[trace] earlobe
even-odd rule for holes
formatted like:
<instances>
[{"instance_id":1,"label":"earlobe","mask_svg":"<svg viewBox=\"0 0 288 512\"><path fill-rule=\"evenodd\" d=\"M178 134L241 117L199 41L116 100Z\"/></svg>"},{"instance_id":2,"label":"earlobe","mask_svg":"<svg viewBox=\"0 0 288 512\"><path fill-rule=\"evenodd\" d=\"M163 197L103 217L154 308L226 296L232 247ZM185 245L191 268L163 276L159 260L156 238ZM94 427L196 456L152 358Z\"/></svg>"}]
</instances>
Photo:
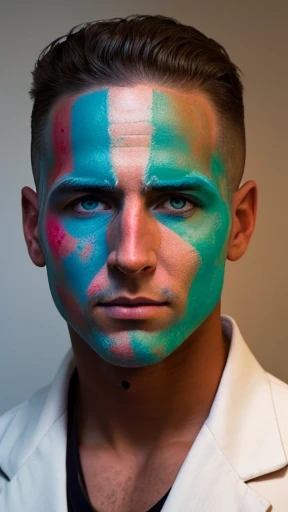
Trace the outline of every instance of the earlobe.
<instances>
[{"instance_id":1,"label":"earlobe","mask_svg":"<svg viewBox=\"0 0 288 512\"><path fill-rule=\"evenodd\" d=\"M45 266L45 259L39 239L38 232L38 221L39 215L38 198L36 192L29 187L24 187L21 192L22 196L22 215L23 231L29 255L31 259L35 265L41 267Z\"/></svg>"},{"instance_id":2,"label":"earlobe","mask_svg":"<svg viewBox=\"0 0 288 512\"><path fill-rule=\"evenodd\" d=\"M232 203L232 222L228 247L227 259L231 261L235 261L241 258L246 251L249 244L249 242L254 231L257 211L257 184L253 181L249 181L234 193Z\"/></svg>"}]
</instances>

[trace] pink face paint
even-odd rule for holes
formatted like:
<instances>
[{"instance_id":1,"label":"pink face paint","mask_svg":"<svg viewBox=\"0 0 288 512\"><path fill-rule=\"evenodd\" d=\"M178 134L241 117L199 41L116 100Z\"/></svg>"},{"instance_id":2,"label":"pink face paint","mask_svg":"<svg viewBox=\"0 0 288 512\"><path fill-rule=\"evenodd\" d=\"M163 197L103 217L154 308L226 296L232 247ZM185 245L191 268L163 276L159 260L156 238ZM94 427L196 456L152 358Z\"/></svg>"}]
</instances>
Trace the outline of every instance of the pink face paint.
<instances>
[{"instance_id":1,"label":"pink face paint","mask_svg":"<svg viewBox=\"0 0 288 512\"><path fill-rule=\"evenodd\" d=\"M75 251L77 246L78 241L67 232L57 217L51 214L47 216L46 222L46 226L47 240L52 253L55 258L65 258Z\"/></svg>"},{"instance_id":2,"label":"pink face paint","mask_svg":"<svg viewBox=\"0 0 288 512\"><path fill-rule=\"evenodd\" d=\"M80 256L81 261L85 262L86 261L91 257L93 249L93 246L91 242L87 242L85 246L81 249L79 253L79 258Z\"/></svg>"},{"instance_id":3,"label":"pink face paint","mask_svg":"<svg viewBox=\"0 0 288 512\"><path fill-rule=\"evenodd\" d=\"M83 332L87 332L87 322L83 316L83 312L80 307L78 299L73 295L73 291L66 285L61 286L58 284L56 288L57 295L61 303L60 309L60 313L69 310L70 313L78 327Z\"/></svg>"},{"instance_id":4,"label":"pink face paint","mask_svg":"<svg viewBox=\"0 0 288 512\"><path fill-rule=\"evenodd\" d=\"M71 108L76 98L64 98L57 106L52 115L51 126L53 127L52 132L52 149L54 156L54 164L52 169L50 170L48 184L49 188L54 182L73 170L73 153L71 139Z\"/></svg>"},{"instance_id":5,"label":"pink face paint","mask_svg":"<svg viewBox=\"0 0 288 512\"><path fill-rule=\"evenodd\" d=\"M122 332L121 335L119 333L115 339L115 343L111 345L110 350L111 357L115 359L115 361L119 361L120 358L125 362L125 366L133 366L135 361L135 355L134 351L131 346L129 332Z\"/></svg>"}]
</instances>

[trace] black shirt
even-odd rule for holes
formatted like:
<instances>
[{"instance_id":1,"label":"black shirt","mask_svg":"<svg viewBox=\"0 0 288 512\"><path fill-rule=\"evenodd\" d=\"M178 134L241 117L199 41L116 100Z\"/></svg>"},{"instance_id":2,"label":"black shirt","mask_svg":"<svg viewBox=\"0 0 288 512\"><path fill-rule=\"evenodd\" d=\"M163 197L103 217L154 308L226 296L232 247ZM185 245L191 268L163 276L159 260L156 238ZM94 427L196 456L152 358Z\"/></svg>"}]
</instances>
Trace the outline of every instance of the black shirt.
<instances>
[{"instance_id":1,"label":"black shirt","mask_svg":"<svg viewBox=\"0 0 288 512\"><path fill-rule=\"evenodd\" d=\"M78 380L78 373L76 369L71 377L68 395L68 427L67 444L66 461L67 483L67 492L68 512L96 512L89 500L82 469L78 450L75 411L75 405ZM170 491L170 488L168 491L148 512L160 512Z\"/></svg>"}]
</instances>

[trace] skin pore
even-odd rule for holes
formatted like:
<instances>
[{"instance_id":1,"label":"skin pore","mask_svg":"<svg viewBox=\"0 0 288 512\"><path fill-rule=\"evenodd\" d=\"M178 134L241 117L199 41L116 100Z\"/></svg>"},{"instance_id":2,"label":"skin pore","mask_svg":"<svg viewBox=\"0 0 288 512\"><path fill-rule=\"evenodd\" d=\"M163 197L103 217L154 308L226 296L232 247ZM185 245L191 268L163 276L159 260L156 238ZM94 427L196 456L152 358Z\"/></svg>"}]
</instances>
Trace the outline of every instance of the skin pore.
<instances>
[{"instance_id":1,"label":"skin pore","mask_svg":"<svg viewBox=\"0 0 288 512\"><path fill-rule=\"evenodd\" d=\"M227 167L218 143L220 122L211 101L201 92L186 93L158 86L140 85L132 87L112 87L87 91L58 101L50 113L45 133L45 156L41 163L38 195L26 186L22 191L24 232L30 256L37 266L46 265L51 292L56 306L68 325L79 375L79 390L77 406L78 440L85 480L96 501L102 493L103 503L95 502L99 509L108 500L101 477L123 491L118 510L128 510L125 494L132 504L141 502L146 510L168 490L209 412L226 362L229 346L221 331L220 301L226 259L238 260L245 251L254 228L256 205L256 185L249 181L232 196L229 192ZM102 303L123 295L131 297L147 297L162 303L141 318L116 318ZM148 504L146 488L153 485L160 466L161 477L150 496L152 503ZM140 498L136 491L138 479L146 481Z\"/></svg>"}]
</instances>

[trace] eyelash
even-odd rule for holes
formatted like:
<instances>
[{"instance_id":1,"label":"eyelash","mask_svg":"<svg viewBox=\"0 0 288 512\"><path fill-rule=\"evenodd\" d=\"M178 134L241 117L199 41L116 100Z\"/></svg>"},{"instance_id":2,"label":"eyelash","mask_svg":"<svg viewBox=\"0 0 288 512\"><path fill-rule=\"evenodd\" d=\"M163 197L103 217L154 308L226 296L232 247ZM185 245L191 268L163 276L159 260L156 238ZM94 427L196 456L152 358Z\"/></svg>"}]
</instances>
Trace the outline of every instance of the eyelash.
<instances>
[{"instance_id":1,"label":"eyelash","mask_svg":"<svg viewBox=\"0 0 288 512\"><path fill-rule=\"evenodd\" d=\"M169 200L177 198L177 199L181 199L191 204L192 208L187 211L183 212L180 210L175 209L172 215L177 216L181 215L182 216L186 216L200 206L195 199L193 199L184 195L178 194L169 195L165 196L159 204L158 202L158 206L164 203ZM108 205L105 201L101 201L98 197L91 194L85 196L79 197L66 205L65 209L71 209L75 212L80 216L88 217L93 215L93 213L89 213L89 209L85 212L81 212L77 211L75 207L81 202L87 200L98 201L103 204Z\"/></svg>"}]
</instances>

